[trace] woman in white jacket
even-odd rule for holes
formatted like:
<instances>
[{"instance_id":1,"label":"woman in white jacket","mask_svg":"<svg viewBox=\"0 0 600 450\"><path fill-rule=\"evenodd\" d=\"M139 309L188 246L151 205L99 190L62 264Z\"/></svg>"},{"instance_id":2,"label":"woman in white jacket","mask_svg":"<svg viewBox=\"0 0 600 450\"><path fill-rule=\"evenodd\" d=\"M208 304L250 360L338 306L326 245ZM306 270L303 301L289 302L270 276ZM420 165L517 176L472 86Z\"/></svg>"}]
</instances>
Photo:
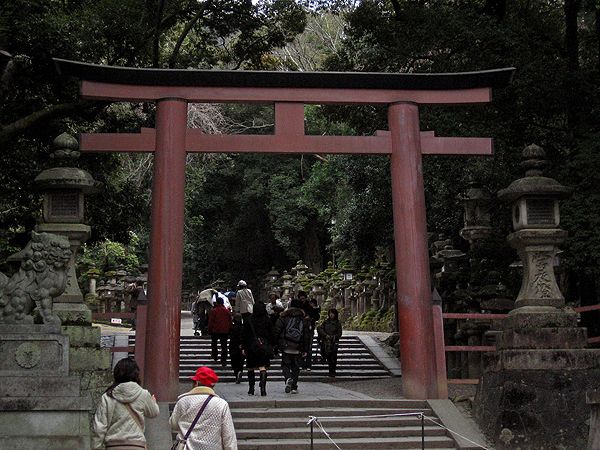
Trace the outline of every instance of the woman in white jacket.
<instances>
[{"instance_id":1,"label":"woman in white jacket","mask_svg":"<svg viewBox=\"0 0 600 450\"><path fill-rule=\"evenodd\" d=\"M237 450L237 441L233 421L228 403L216 395L213 389L218 380L216 373L208 367L201 367L196 370L195 376L190 377L193 382L193 389L185 394L180 395L170 418L171 431L178 433L177 440L186 442L186 450Z\"/></svg>"},{"instance_id":2,"label":"woman in white jacket","mask_svg":"<svg viewBox=\"0 0 600 450\"><path fill-rule=\"evenodd\" d=\"M150 418L157 417L159 413L159 407L153 395L139 385L139 368L133 358L124 358L117 363L114 369L114 382L102 396L93 421L92 449L123 450L138 450L147 448L144 433L146 417Z\"/></svg>"}]
</instances>

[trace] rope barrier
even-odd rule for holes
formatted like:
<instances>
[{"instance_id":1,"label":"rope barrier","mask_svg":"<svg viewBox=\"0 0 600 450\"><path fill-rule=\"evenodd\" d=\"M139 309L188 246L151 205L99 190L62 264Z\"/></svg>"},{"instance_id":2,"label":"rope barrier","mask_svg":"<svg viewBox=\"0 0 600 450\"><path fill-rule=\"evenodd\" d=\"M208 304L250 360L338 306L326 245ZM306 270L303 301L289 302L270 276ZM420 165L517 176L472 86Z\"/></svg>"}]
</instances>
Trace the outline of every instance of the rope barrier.
<instances>
[{"instance_id":1,"label":"rope barrier","mask_svg":"<svg viewBox=\"0 0 600 450\"><path fill-rule=\"evenodd\" d=\"M459 433L448 428L443 425L443 424L436 422L433 417L424 416L425 418L426 419L430 421L436 425L446 430L452 434L457 436L468 441L469 442L485 450L490 450L490 449L464 436Z\"/></svg>"},{"instance_id":2,"label":"rope barrier","mask_svg":"<svg viewBox=\"0 0 600 450\"><path fill-rule=\"evenodd\" d=\"M421 411L416 413L406 413L388 414L370 415L348 416L330 416L322 417L310 416L307 425L313 426L315 423L323 433L336 448L337 450L341 450L338 444L330 436L321 423L321 420L357 419L372 418L417 416L422 419L426 419L439 427L446 430L453 435L464 439L482 449L486 450L490 450L490 449L464 436L459 433L448 428L441 423L436 421L440 419L424 415ZM422 440L424 438L423 424L422 426ZM311 448L313 448L312 438L311 434Z\"/></svg>"},{"instance_id":3,"label":"rope barrier","mask_svg":"<svg viewBox=\"0 0 600 450\"><path fill-rule=\"evenodd\" d=\"M329 440L338 450L342 450L337 444L330 436L324 428L317 417L313 416L309 416L310 420L306 425L315 423L321 430ZM311 443L311 449L312 447L312 441Z\"/></svg>"},{"instance_id":4,"label":"rope barrier","mask_svg":"<svg viewBox=\"0 0 600 450\"><path fill-rule=\"evenodd\" d=\"M391 414L369 415L347 416L335 416L319 417L318 420L326 420L347 419L345 418L352 419L372 418L383 417L406 416L419 416L423 414L421 411L417 413L405 413ZM313 416L308 416L311 417Z\"/></svg>"}]
</instances>

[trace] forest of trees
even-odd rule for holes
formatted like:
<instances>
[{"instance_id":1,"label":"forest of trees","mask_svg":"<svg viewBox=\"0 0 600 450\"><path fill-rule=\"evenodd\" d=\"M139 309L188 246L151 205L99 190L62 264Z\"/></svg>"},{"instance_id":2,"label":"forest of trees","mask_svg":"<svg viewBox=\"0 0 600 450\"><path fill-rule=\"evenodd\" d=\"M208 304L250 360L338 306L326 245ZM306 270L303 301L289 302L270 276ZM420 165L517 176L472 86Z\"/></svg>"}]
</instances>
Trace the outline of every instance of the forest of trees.
<instances>
[{"instance_id":1,"label":"forest of trees","mask_svg":"<svg viewBox=\"0 0 600 450\"><path fill-rule=\"evenodd\" d=\"M134 132L143 126L154 126L154 105L79 101L76 81L57 75L50 58L57 57L93 63L139 67L216 69L390 72L451 72L516 67L510 87L496 91L490 106L421 107L421 128L448 136L494 136L495 157L424 157L424 171L429 232L443 233L465 249L458 232L462 226L462 209L457 197L474 180L494 194L522 175L519 165L522 148L534 142L545 149L550 163L546 174L575 189L573 196L562 205L562 225L570 234L562 259L567 274L568 301L595 300L600 280L600 106L600 7L597 1L481 0L365 0L359 1L223 0L2 0L0 15L0 131L0 261L23 244L40 214L40 199L32 180L51 163L48 157L53 139L63 132ZM393 246L389 162L385 157L347 156L283 156L240 154L188 155L185 238L185 287L200 288L216 279L259 278L272 267L289 268L300 257L316 272L334 257L358 267L374 260L376 252ZM140 262L145 262L149 221L152 156L129 154L83 155L78 163L103 184L102 194L88 199L87 217L94 233L87 246L108 240L134 247ZM190 124L209 133L271 133L273 125L272 109L267 105L201 105L190 105ZM369 134L386 127L385 107L306 107L307 134ZM508 206L498 204L492 209L499 248L510 231ZM517 256L506 250L489 254L500 272Z\"/></svg>"}]
</instances>

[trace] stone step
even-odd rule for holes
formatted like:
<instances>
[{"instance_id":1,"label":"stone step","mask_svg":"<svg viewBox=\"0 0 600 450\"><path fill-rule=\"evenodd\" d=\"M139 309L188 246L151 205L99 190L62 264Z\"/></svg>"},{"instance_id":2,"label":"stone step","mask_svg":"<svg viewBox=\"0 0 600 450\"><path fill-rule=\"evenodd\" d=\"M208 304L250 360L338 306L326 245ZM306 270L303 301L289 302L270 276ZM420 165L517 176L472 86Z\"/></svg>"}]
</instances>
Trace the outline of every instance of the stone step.
<instances>
[{"instance_id":1,"label":"stone step","mask_svg":"<svg viewBox=\"0 0 600 450\"><path fill-rule=\"evenodd\" d=\"M252 418L271 417L274 413L279 417L291 417L295 418L302 417L308 417L315 414L314 408L304 408L296 407L294 408L238 408L231 412L238 418ZM424 413L427 416L432 416L432 410L428 409L406 408L362 408L359 414L372 415ZM319 416L328 417L334 417L353 416L357 414L356 410L349 408L320 408L318 411ZM410 418L411 416L405 416Z\"/></svg>"},{"instance_id":2,"label":"stone step","mask_svg":"<svg viewBox=\"0 0 600 450\"><path fill-rule=\"evenodd\" d=\"M336 373L336 381L346 377L388 377L389 373L382 369L370 369L342 368L338 367ZM327 369L320 370L302 371L299 378L303 380L318 378L329 378ZM269 381L283 381L283 373L280 368L271 366L268 372L268 377ZM217 372L218 377L223 377L223 381L230 377L234 381L231 368L222 368L218 366L207 365ZM180 377L190 376L194 374L195 370L198 366L193 368L180 369ZM243 383L247 381L246 374L244 374L242 379Z\"/></svg>"},{"instance_id":3,"label":"stone step","mask_svg":"<svg viewBox=\"0 0 600 450\"><path fill-rule=\"evenodd\" d=\"M355 438L343 438L335 439L335 443L341 448L346 449L369 449L414 450L421 449L421 436L416 437L391 437L375 438L371 437ZM259 439L244 439L238 441L238 449L277 450L305 450L310 447L310 439L279 439L275 440ZM448 437L438 436L428 436L425 440L425 448L450 449L455 449L454 441ZM313 448L316 450L330 450L335 447L329 439L320 437L313 440Z\"/></svg>"},{"instance_id":4,"label":"stone step","mask_svg":"<svg viewBox=\"0 0 600 450\"><path fill-rule=\"evenodd\" d=\"M223 368L221 364L211 359L198 359L196 360L188 360L180 361L180 371L192 370L194 371L199 366L203 365L211 367L218 367L222 369L232 370L229 360L227 366ZM355 364L350 363L346 364L338 364L336 369L338 373L343 373L344 371L351 370L363 371L372 370L385 372L387 375L387 372L381 365L374 362L369 363ZM316 372L320 371L327 375L328 372L328 366L321 363L317 364L313 364L310 372ZM271 360L271 370L278 370L281 366L280 360Z\"/></svg>"},{"instance_id":5,"label":"stone step","mask_svg":"<svg viewBox=\"0 0 600 450\"><path fill-rule=\"evenodd\" d=\"M361 357L343 357L338 356L338 365L342 364L359 365L363 366L366 365L377 365L381 367L378 361L373 359L371 355L367 356ZM214 363L214 361L209 354L182 354L180 357L181 364L202 361L200 362ZM313 366L320 366L327 367L326 363L322 362L313 361ZM280 364L282 358L274 358L270 360L272 364L276 363ZM228 361L230 361L229 354L228 356Z\"/></svg>"},{"instance_id":6,"label":"stone step","mask_svg":"<svg viewBox=\"0 0 600 450\"><path fill-rule=\"evenodd\" d=\"M430 411L429 403L425 400L405 399L295 399L291 398L281 399L265 399L258 397L251 402L252 408L269 408L277 410L281 408L306 409L312 410L314 415L322 409L333 408L360 409L371 408L403 409L408 408L420 411ZM229 405L232 410L245 409L249 407L248 401L242 400L229 400Z\"/></svg>"},{"instance_id":7,"label":"stone step","mask_svg":"<svg viewBox=\"0 0 600 450\"><path fill-rule=\"evenodd\" d=\"M373 436L373 438L392 437L404 437L421 436L421 426L403 426L399 428L394 428L382 426L364 427L360 427L330 428L327 423L322 424L335 442L341 438L363 438L369 436ZM304 421L301 427L259 428L250 429L236 428L236 434L238 439L250 440L251 439L310 439L310 429ZM446 436L444 429L434 426L424 426L424 433L426 437L437 436Z\"/></svg>"},{"instance_id":8,"label":"stone step","mask_svg":"<svg viewBox=\"0 0 600 450\"><path fill-rule=\"evenodd\" d=\"M415 416L399 416L395 417L388 417L368 418L364 417L360 419L352 418L325 419L321 422L326 430L330 430L355 426L358 420L361 425L370 425L374 427L393 427L393 429L409 426L414 426L418 423L420 428L420 420ZM280 417L276 415L276 419L267 422L264 417L254 418L243 417L234 419L236 430L249 429L272 429L277 430L281 428L304 428L308 420L308 417L299 415L295 417ZM317 412L313 412L313 415L321 415Z\"/></svg>"}]
</instances>

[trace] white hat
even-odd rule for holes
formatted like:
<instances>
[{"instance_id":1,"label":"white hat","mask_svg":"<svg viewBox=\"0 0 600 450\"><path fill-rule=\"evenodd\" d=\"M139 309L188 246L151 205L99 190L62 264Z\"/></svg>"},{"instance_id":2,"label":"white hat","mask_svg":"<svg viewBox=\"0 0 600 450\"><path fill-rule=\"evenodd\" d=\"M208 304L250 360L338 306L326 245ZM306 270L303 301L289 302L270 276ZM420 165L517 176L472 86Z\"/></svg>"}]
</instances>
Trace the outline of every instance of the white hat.
<instances>
[{"instance_id":1,"label":"white hat","mask_svg":"<svg viewBox=\"0 0 600 450\"><path fill-rule=\"evenodd\" d=\"M244 280L240 280L238 283L238 286L247 286L247 284Z\"/></svg>"}]
</instances>

